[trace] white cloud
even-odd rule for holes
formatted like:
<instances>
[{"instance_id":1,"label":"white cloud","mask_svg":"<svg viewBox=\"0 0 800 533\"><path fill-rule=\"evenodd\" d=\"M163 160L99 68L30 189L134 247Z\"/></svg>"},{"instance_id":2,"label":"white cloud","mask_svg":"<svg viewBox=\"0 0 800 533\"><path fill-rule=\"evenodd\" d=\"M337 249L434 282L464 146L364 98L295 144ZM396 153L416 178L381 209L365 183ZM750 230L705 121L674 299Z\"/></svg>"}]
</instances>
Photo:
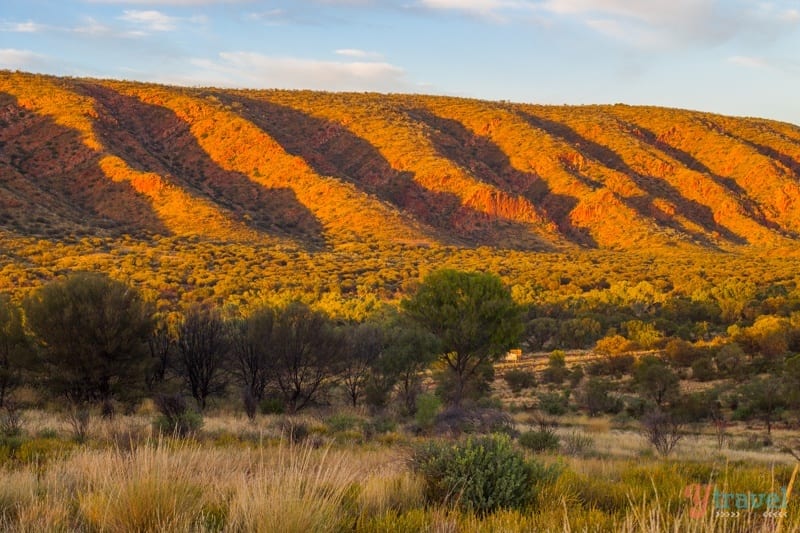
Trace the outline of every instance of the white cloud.
<instances>
[{"instance_id":1,"label":"white cloud","mask_svg":"<svg viewBox=\"0 0 800 533\"><path fill-rule=\"evenodd\" d=\"M562 14L601 14L625 17L639 20L658 25L666 25L684 22L709 13L715 4L714 0L650 0L646 1L638 0L546 0L541 4L544 9L552 12Z\"/></svg>"},{"instance_id":2,"label":"white cloud","mask_svg":"<svg viewBox=\"0 0 800 533\"><path fill-rule=\"evenodd\" d=\"M735 56L727 57L727 61L732 64L749 68L766 68L770 66L769 62L763 58L748 56Z\"/></svg>"},{"instance_id":3,"label":"white cloud","mask_svg":"<svg viewBox=\"0 0 800 533\"><path fill-rule=\"evenodd\" d=\"M358 58L365 59L373 59L382 58L381 54L375 52L371 52L358 49L338 49L334 51L338 55L346 57Z\"/></svg>"},{"instance_id":4,"label":"white cloud","mask_svg":"<svg viewBox=\"0 0 800 533\"><path fill-rule=\"evenodd\" d=\"M85 2L97 4L118 4L139 5L162 6L180 6L184 7L209 5L218 4L228 4L247 3L253 0L84 0Z\"/></svg>"},{"instance_id":5,"label":"white cloud","mask_svg":"<svg viewBox=\"0 0 800 533\"><path fill-rule=\"evenodd\" d=\"M4 22L0 23L0 31L8 32L27 33L37 33L47 28L45 26L29 20L25 22Z\"/></svg>"},{"instance_id":6,"label":"white cloud","mask_svg":"<svg viewBox=\"0 0 800 533\"><path fill-rule=\"evenodd\" d=\"M8 48L4 49L0 49L0 68L28 70L43 62L45 56L29 50L24 50Z\"/></svg>"},{"instance_id":7,"label":"white cloud","mask_svg":"<svg viewBox=\"0 0 800 533\"><path fill-rule=\"evenodd\" d=\"M143 11L137 10L125 10L119 19L140 27L146 31L161 32L175 30L177 19L166 15L158 11L152 10L147 10Z\"/></svg>"},{"instance_id":8,"label":"white cloud","mask_svg":"<svg viewBox=\"0 0 800 533\"><path fill-rule=\"evenodd\" d=\"M416 5L425 9L445 11L446 10L457 11L487 19L497 22L506 22L508 19L506 12L510 10L516 10L525 9L531 12L535 6L532 2L525 0L418 0Z\"/></svg>"},{"instance_id":9,"label":"white cloud","mask_svg":"<svg viewBox=\"0 0 800 533\"><path fill-rule=\"evenodd\" d=\"M240 51L220 53L218 59L195 59L191 61L193 72L188 75L161 81L198 84L207 84L231 87L273 87L344 91L380 91L387 92L407 90L410 85L405 78L405 71L401 68L384 61L326 61L302 58L269 56L257 53Z\"/></svg>"},{"instance_id":10,"label":"white cloud","mask_svg":"<svg viewBox=\"0 0 800 533\"><path fill-rule=\"evenodd\" d=\"M83 24L75 27L70 30L76 33L93 36L105 36L113 34L114 30L109 26L104 24L91 17L85 18Z\"/></svg>"},{"instance_id":11,"label":"white cloud","mask_svg":"<svg viewBox=\"0 0 800 533\"><path fill-rule=\"evenodd\" d=\"M792 3L786 0L766 2L715 0L540 0L539 8L556 16L572 17L601 33L630 44L642 46L671 46L701 43L718 43L738 37L763 39L770 38L792 27L800 18L800 12L796 9L786 7Z\"/></svg>"}]
</instances>

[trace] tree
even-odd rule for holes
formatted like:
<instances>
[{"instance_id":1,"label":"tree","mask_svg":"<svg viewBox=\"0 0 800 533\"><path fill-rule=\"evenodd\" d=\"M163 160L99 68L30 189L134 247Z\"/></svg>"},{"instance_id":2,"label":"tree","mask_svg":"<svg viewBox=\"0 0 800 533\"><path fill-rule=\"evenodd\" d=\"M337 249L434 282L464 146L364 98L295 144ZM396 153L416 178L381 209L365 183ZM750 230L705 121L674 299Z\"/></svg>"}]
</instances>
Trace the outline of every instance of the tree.
<instances>
[{"instance_id":1,"label":"tree","mask_svg":"<svg viewBox=\"0 0 800 533\"><path fill-rule=\"evenodd\" d=\"M178 370L201 411L205 410L208 398L212 395L220 393L225 389L226 381L223 372L228 350L228 342L225 325L218 312L207 307L196 305L190 308L178 329L177 344Z\"/></svg>"},{"instance_id":2,"label":"tree","mask_svg":"<svg viewBox=\"0 0 800 533\"><path fill-rule=\"evenodd\" d=\"M244 390L245 398L250 398L256 403L260 402L264 396L265 390L270 378L270 353L273 348L276 313L273 308L267 306L259 308L247 317L233 320L229 326L230 349L233 363L232 370L235 377Z\"/></svg>"},{"instance_id":3,"label":"tree","mask_svg":"<svg viewBox=\"0 0 800 533\"><path fill-rule=\"evenodd\" d=\"M667 457L684 436L684 426L682 422L669 413L664 411L658 407L646 413L641 420L641 430L643 435L656 449L660 455Z\"/></svg>"},{"instance_id":4,"label":"tree","mask_svg":"<svg viewBox=\"0 0 800 533\"><path fill-rule=\"evenodd\" d=\"M41 369L47 392L65 397L75 404L100 401L109 406L113 397L137 394L144 382L147 363L147 339L152 330L152 307L142 299L138 291L103 274L93 273L76 273L63 280L54 281L35 291L25 299L23 305L28 325L37 337L41 356Z\"/></svg>"},{"instance_id":5,"label":"tree","mask_svg":"<svg viewBox=\"0 0 800 533\"><path fill-rule=\"evenodd\" d=\"M739 406L736 413L737 417L755 416L759 418L765 423L768 435L771 434L772 424L780 418L781 413L788 404L784 389L784 384L781 380L770 377L755 378L739 388L740 399Z\"/></svg>"},{"instance_id":6,"label":"tree","mask_svg":"<svg viewBox=\"0 0 800 533\"><path fill-rule=\"evenodd\" d=\"M441 359L451 373L455 383L449 401L453 404L459 404L470 381L486 379L484 370L515 344L523 329L519 309L513 300L509 291L498 277L492 274L462 272L451 270L439 270L427 276L413 297L402 302L402 307L408 316L437 336L441 342Z\"/></svg>"},{"instance_id":7,"label":"tree","mask_svg":"<svg viewBox=\"0 0 800 533\"><path fill-rule=\"evenodd\" d=\"M543 381L547 383L558 384L560 385L566 378L569 374L569 370L566 366L565 355L563 351L558 350L551 353L548 358L548 364L542 373Z\"/></svg>"},{"instance_id":8,"label":"tree","mask_svg":"<svg viewBox=\"0 0 800 533\"><path fill-rule=\"evenodd\" d=\"M147 341L151 359L151 367L146 377L146 382L149 390L153 390L160 384L164 382L167 376L167 372L172 364L171 360L174 354L177 332L177 326L175 317L171 314L164 316L163 315L155 317L155 325Z\"/></svg>"},{"instance_id":9,"label":"tree","mask_svg":"<svg viewBox=\"0 0 800 533\"><path fill-rule=\"evenodd\" d=\"M641 395L646 398L650 399L660 406L676 397L679 392L679 378L669 367L666 363L659 358L654 356L645 356L640 359L634 368L633 377Z\"/></svg>"},{"instance_id":10,"label":"tree","mask_svg":"<svg viewBox=\"0 0 800 533\"><path fill-rule=\"evenodd\" d=\"M336 332L327 316L321 312L312 310L303 303L295 302L277 311L274 329L274 349L271 367L271 377L281 392L285 403L290 412L295 412L315 400L325 381L333 377L336 364L342 352L343 344L341 336Z\"/></svg>"},{"instance_id":11,"label":"tree","mask_svg":"<svg viewBox=\"0 0 800 533\"><path fill-rule=\"evenodd\" d=\"M369 323L364 323L351 326L345 330L344 349L339 372L342 382L353 407L357 406L367 384L371 371L378 359L383 349L382 331L377 325Z\"/></svg>"},{"instance_id":12,"label":"tree","mask_svg":"<svg viewBox=\"0 0 800 533\"><path fill-rule=\"evenodd\" d=\"M11 302L10 298L4 294L0 294L0 408L2 408L11 392L19 385L21 372L27 353L28 342L23 327L22 316L19 308Z\"/></svg>"},{"instance_id":13,"label":"tree","mask_svg":"<svg viewBox=\"0 0 800 533\"><path fill-rule=\"evenodd\" d=\"M370 387L377 392L376 396L387 396L394 384L398 385L398 393L407 413L412 414L416 413L416 400L421 388L421 374L435 359L440 350L440 343L437 337L414 322L401 316L389 322L385 329L383 350L374 365Z\"/></svg>"},{"instance_id":14,"label":"tree","mask_svg":"<svg viewBox=\"0 0 800 533\"><path fill-rule=\"evenodd\" d=\"M613 384L607 380L596 377L591 377L585 384L581 395L582 405L588 412L590 416L594 417L601 413L616 413L622 410L624 404L621 400L610 395L610 392L614 390Z\"/></svg>"}]
</instances>

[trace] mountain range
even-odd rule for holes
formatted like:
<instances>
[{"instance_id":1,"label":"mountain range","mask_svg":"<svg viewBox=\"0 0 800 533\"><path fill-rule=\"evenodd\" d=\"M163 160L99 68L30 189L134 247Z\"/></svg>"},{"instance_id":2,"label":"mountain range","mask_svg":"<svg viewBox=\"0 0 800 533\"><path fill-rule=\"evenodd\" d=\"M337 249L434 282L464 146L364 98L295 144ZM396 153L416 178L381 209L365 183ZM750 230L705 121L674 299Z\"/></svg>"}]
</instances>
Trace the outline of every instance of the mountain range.
<instances>
[{"instance_id":1,"label":"mountain range","mask_svg":"<svg viewBox=\"0 0 800 533\"><path fill-rule=\"evenodd\" d=\"M502 248L540 252L593 248L619 250L671 248L724 249L794 246L800 237L800 126L763 119L730 117L695 111L622 105L554 106L485 101L439 96L175 87L131 82L57 77L4 71L0 72L0 228L11 235L58 238L86 236L189 236L214 242L296 246L312 252L349 243Z\"/></svg>"}]
</instances>

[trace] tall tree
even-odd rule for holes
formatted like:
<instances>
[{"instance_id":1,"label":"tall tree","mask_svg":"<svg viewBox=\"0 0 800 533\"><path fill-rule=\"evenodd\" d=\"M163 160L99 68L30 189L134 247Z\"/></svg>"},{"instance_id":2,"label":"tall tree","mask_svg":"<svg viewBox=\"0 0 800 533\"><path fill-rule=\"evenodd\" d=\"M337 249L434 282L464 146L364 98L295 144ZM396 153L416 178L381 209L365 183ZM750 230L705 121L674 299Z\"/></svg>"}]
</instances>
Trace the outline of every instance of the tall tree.
<instances>
[{"instance_id":1,"label":"tall tree","mask_svg":"<svg viewBox=\"0 0 800 533\"><path fill-rule=\"evenodd\" d=\"M359 400L363 394L373 367L380 356L383 348L383 330L375 324L369 323L362 323L351 326L345 330L344 348L340 364L339 374L343 385L351 402L353 407L357 406Z\"/></svg>"},{"instance_id":2,"label":"tall tree","mask_svg":"<svg viewBox=\"0 0 800 533\"><path fill-rule=\"evenodd\" d=\"M264 393L270 378L270 352L274 346L273 333L276 315L275 310L270 307L261 307L245 318L239 318L232 321L229 327L230 346L232 358L232 370L237 381L244 389L245 394L257 402L263 399Z\"/></svg>"},{"instance_id":3,"label":"tall tree","mask_svg":"<svg viewBox=\"0 0 800 533\"><path fill-rule=\"evenodd\" d=\"M374 378L380 378L382 389L386 392L397 383L399 395L406 411L410 414L416 413L416 400L421 387L421 374L436 358L440 351L440 343L437 337L414 322L402 316L388 323L384 337L384 346L380 356L374 367Z\"/></svg>"},{"instance_id":4,"label":"tall tree","mask_svg":"<svg viewBox=\"0 0 800 533\"><path fill-rule=\"evenodd\" d=\"M178 331L177 343L178 369L201 411L206 409L208 397L223 392L226 385L224 370L228 347L224 322L216 310L196 305L189 309Z\"/></svg>"},{"instance_id":5,"label":"tall tree","mask_svg":"<svg viewBox=\"0 0 800 533\"><path fill-rule=\"evenodd\" d=\"M455 405L461 403L467 386L472 382L486 380L486 369L504 353L516 343L523 329L519 309L513 300L509 291L497 275L482 273L470 273L451 270L439 270L428 275L414 296L402 302L402 307L409 316L440 339L442 352L441 357L455 381L451 396L448 400Z\"/></svg>"},{"instance_id":6,"label":"tall tree","mask_svg":"<svg viewBox=\"0 0 800 533\"><path fill-rule=\"evenodd\" d=\"M153 390L167 379L167 373L171 366L176 346L177 331L179 320L176 313L156 316L153 330L147 341L151 358L149 371L146 377L146 382L149 390Z\"/></svg>"},{"instance_id":7,"label":"tall tree","mask_svg":"<svg viewBox=\"0 0 800 533\"><path fill-rule=\"evenodd\" d=\"M326 381L334 376L336 363L342 352L343 342L326 315L298 302L294 302L277 311L273 336L274 346L271 368L271 376L282 394L286 405L290 412L296 412L315 400Z\"/></svg>"},{"instance_id":8,"label":"tall tree","mask_svg":"<svg viewBox=\"0 0 800 533\"><path fill-rule=\"evenodd\" d=\"M43 376L47 390L53 394L63 396L76 404L99 401L109 405L111 398L137 395L143 386L147 365L147 339L152 330L152 306L143 300L138 291L124 283L96 273L76 273L65 279L52 282L35 291L26 298L23 304L28 325L36 336L40 349Z\"/></svg>"},{"instance_id":9,"label":"tall tree","mask_svg":"<svg viewBox=\"0 0 800 533\"><path fill-rule=\"evenodd\" d=\"M4 406L7 398L14 389L18 386L25 357L28 353L28 342L24 331L21 313L19 308L11 302L10 298L4 294L0 294L0 409Z\"/></svg>"}]
</instances>

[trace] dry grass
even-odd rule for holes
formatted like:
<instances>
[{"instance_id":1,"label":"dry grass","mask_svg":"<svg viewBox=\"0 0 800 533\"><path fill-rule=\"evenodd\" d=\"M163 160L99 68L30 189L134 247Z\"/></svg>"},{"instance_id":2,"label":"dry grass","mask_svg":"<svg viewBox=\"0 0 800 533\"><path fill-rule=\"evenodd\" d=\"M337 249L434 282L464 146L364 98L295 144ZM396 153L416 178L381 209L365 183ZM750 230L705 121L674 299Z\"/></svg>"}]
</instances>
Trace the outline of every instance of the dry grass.
<instances>
[{"instance_id":1,"label":"dry grass","mask_svg":"<svg viewBox=\"0 0 800 533\"><path fill-rule=\"evenodd\" d=\"M359 532L410 531L480 532L547 531L679 532L692 531L766 532L775 530L775 520L747 510L735 518L716 516L711 509L703 519L690 518L683 488L690 483L712 483L726 492L773 491L787 485L791 470L787 456L770 451L724 450L718 453L709 434L686 440L668 461L643 452L646 443L635 432L615 430L591 418L561 430L592 436L595 452L575 457L548 455L538 459L563 465L559 479L542 489L530 509L477 516L426 505L422 480L409 470L404 448L377 443L341 445L330 434L295 445L279 438L275 428L278 417L262 417L254 425L242 418L217 416L207 419L206 433L195 440L151 439L143 434L123 447L117 442L127 423L145 434L146 415L138 415L94 423L88 444L79 447L66 444L67 432L59 439L32 439L27 442L42 453L24 460L7 460L0 468L0 531L260 531L305 532L350 530ZM29 424L42 424L38 429L57 427L58 418L32 411L26 418ZM792 496L783 531L797 531L800 514ZM268 437L253 443L237 432L262 432ZM304 423L324 425L320 417L306 416Z\"/></svg>"}]
</instances>

